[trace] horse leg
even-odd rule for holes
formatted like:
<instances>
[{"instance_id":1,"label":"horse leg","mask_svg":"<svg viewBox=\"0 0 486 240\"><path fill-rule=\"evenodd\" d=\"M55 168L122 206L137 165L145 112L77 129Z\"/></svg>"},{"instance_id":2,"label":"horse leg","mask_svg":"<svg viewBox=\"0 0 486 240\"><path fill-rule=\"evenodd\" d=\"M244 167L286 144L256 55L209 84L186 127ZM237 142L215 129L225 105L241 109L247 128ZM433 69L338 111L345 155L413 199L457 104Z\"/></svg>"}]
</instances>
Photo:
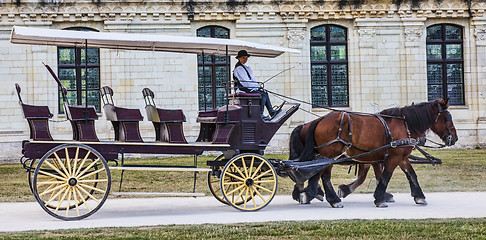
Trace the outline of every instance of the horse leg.
<instances>
[{"instance_id":1,"label":"horse leg","mask_svg":"<svg viewBox=\"0 0 486 240\"><path fill-rule=\"evenodd\" d=\"M322 173L321 178L323 185L327 202L334 208L342 208L343 206L341 202L341 200L334 190L332 185L331 182L331 175L332 165L331 165L325 169Z\"/></svg>"},{"instance_id":2,"label":"horse leg","mask_svg":"<svg viewBox=\"0 0 486 240\"><path fill-rule=\"evenodd\" d=\"M304 182L302 183L297 183L294 185L294 189L292 193L292 198L296 201L300 203L303 203L301 199L301 195L304 191Z\"/></svg>"},{"instance_id":3,"label":"horse leg","mask_svg":"<svg viewBox=\"0 0 486 240\"><path fill-rule=\"evenodd\" d=\"M300 202L303 204L308 204L315 198L321 201L323 201L324 197L324 193L320 187L318 182L320 177L320 172L312 177L308 180L308 186L305 188L303 193L301 193L300 198Z\"/></svg>"},{"instance_id":4,"label":"horse leg","mask_svg":"<svg viewBox=\"0 0 486 240\"><path fill-rule=\"evenodd\" d=\"M421 205L427 205L427 201L425 200L425 196L418 182L417 176L412 166L408 160L407 158L406 160L402 160L399 165L402 170L405 174L409 182L411 190L411 194L414 199L415 203Z\"/></svg>"},{"instance_id":5,"label":"horse leg","mask_svg":"<svg viewBox=\"0 0 486 240\"><path fill-rule=\"evenodd\" d=\"M386 190L389 182L395 169L399 164L402 159L403 155L404 154L399 152L392 155L390 155L386 161L384 165L385 165L380 178L379 179L377 186L375 190L374 195L375 200L374 202L376 207L381 207L379 208L388 207L386 203Z\"/></svg>"},{"instance_id":6,"label":"horse leg","mask_svg":"<svg viewBox=\"0 0 486 240\"><path fill-rule=\"evenodd\" d=\"M357 178L352 182L346 185L345 184L339 185L338 190L338 195L340 198L344 198L355 191L355 189L361 185L364 181L365 180L370 167L370 165L368 164L358 164L358 171Z\"/></svg>"},{"instance_id":7,"label":"horse leg","mask_svg":"<svg viewBox=\"0 0 486 240\"><path fill-rule=\"evenodd\" d=\"M384 166L383 167L383 163L374 163L376 164L372 164L376 180L378 182L382 174ZM392 194L387 192L385 192L385 196L386 202L392 203L395 202L395 201Z\"/></svg>"}]
</instances>

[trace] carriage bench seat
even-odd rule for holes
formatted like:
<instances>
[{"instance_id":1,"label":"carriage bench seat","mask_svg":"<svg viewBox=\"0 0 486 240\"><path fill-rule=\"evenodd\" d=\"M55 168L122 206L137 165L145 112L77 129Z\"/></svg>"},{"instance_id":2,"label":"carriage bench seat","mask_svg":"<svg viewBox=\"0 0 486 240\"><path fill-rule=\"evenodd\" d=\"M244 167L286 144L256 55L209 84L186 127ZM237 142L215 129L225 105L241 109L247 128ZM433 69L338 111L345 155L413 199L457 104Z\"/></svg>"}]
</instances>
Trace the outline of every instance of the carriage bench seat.
<instances>
[{"instance_id":1,"label":"carriage bench seat","mask_svg":"<svg viewBox=\"0 0 486 240\"><path fill-rule=\"evenodd\" d=\"M160 142L179 143L187 143L183 131L183 124L186 120L186 117L181 109L163 109L157 108L154 99L154 95L153 91L148 88L144 88L142 91L146 106L145 107L146 112L148 120L153 123L156 135L156 141Z\"/></svg>"},{"instance_id":2,"label":"carriage bench seat","mask_svg":"<svg viewBox=\"0 0 486 240\"><path fill-rule=\"evenodd\" d=\"M30 105L24 104L20 96L21 90L20 86L17 82L15 85L17 93L24 117L27 121L29 125L30 135L30 139L37 140L53 140L49 130L48 120L54 116L49 110L48 106L40 106Z\"/></svg>"},{"instance_id":3,"label":"carriage bench seat","mask_svg":"<svg viewBox=\"0 0 486 240\"><path fill-rule=\"evenodd\" d=\"M228 139L236 124L240 122L240 114L242 107L235 105L229 105L228 107L229 111L228 112L226 106L220 107L219 109L210 111L200 112L196 121L201 123L200 133L197 141L202 142L211 142L214 144L224 143L224 144L228 143Z\"/></svg>"},{"instance_id":4,"label":"carriage bench seat","mask_svg":"<svg viewBox=\"0 0 486 240\"><path fill-rule=\"evenodd\" d=\"M73 139L80 141L89 141L98 142L99 140L96 133L95 129L95 125L94 121L98 119L98 115L97 114L94 106L74 105L68 105L67 102L64 102L64 107L66 114L67 119L70 120L72 126L73 132Z\"/></svg>"},{"instance_id":5,"label":"carriage bench seat","mask_svg":"<svg viewBox=\"0 0 486 240\"><path fill-rule=\"evenodd\" d=\"M133 109L123 108L115 106L112 98L113 94L113 90L109 86L104 86L100 91L101 97L104 104L103 109L107 120L111 121L114 128L115 136L115 141L130 142L143 142L140 134L139 127L139 121L143 121L143 117L139 109Z\"/></svg>"}]
</instances>

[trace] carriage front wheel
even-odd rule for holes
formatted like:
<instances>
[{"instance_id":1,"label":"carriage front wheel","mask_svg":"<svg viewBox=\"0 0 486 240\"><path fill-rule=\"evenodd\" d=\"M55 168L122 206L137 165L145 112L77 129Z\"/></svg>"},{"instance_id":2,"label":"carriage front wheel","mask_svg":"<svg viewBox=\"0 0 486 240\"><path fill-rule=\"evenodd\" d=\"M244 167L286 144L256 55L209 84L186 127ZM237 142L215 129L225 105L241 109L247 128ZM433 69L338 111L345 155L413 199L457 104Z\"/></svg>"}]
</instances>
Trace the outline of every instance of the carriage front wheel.
<instances>
[{"instance_id":1,"label":"carriage front wheel","mask_svg":"<svg viewBox=\"0 0 486 240\"><path fill-rule=\"evenodd\" d=\"M107 198L110 191L111 183L111 175L107 163L101 154L94 149L88 146L80 144L63 144L52 149L43 156L37 165L33 175L32 183L33 187L33 193L37 201L46 212L52 216L64 220L77 220L85 218L99 210Z\"/></svg>"},{"instance_id":2,"label":"carriage front wheel","mask_svg":"<svg viewBox=\"0 0 486 240\"><path fill-rule=\"evenodd\" d=\"M222 171L220 183L223 196L227 203L237 209L244 211L255 211L265 207L269 204L275 195L277 190L277 177L276 172L271 163L261 155L249 153L245 153L236 156L229 160Z\"/></svg>"}]
</instances>

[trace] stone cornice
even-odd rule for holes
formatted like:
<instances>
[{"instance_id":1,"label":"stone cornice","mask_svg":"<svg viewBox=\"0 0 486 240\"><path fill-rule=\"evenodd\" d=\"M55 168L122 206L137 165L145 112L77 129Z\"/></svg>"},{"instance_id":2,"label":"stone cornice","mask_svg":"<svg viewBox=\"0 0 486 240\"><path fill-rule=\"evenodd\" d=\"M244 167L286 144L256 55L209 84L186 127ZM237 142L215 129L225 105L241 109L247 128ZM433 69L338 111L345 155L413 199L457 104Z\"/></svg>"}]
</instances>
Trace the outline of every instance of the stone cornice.
<instances>
[{"instance_id":1,"label":"stone cornice","mask_svg":"<svg viewBox=\"0 0 486 240\"><path fill-rule=\"evenodd\" d=\"M118 1L103 1L99 6L89 1L81 1L65 0L49 4L41 4L34 2L23 3L19 6L11 3L5 3L0 6L0 18L3 25L7 25L22 22L26 24L37 22L83 22L94 21L127 23L166 22L209 21L249 21L253 22L264 21L278 21L327 20L381 18L401 19L444 18L463 18L470 17L470 13L475 18L483 18L486 7L486 2L473 2L470 10L467 4L460 0L447 0L439 3L434 0L421 3L421 8L412 8L408 2L399 6L388 1L371 1L356 8L348 5L340 9L338 1L324 1L324 4L319 4L314 1L282 1L278 4L270 0L250 1L232 6L226 0L198 1L193 5L189 6L186 1L126 1L122 3Z\"/></svg>"}]
</instances>

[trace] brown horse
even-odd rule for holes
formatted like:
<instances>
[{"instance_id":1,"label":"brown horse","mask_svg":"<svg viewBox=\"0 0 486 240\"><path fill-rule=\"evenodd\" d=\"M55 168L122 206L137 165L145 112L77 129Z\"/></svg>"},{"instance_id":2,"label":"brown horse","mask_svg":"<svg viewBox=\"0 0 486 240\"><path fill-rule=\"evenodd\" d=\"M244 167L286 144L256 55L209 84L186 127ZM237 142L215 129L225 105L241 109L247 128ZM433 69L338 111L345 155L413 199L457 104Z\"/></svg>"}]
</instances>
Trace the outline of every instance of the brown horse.
<instances>
[{"instance_id":1,"label":"brown horse","mask_svg":"<svg viewBox=\"0 0 486 240\"><path fill-rule=\"evenodd\" d=\"M308 161L313 159L318 155L329 158L335 158L337 163L342 158L353 160L358 163L376 165L375 171L380 175L374 195L376 207L386 207L386 202L390 197L386 192L386 188L394 170L398 165L404 171L409 181L412 195L417 204L426 204L425 197L418 183L416 175L409 161L408 157L413 149L417 138L424 136L429 129L441 137L446 146L454 145L458 138L448 108L447 102L442 99L399 108L387 109L376 115L334 111L321 118L296 128L291 135L290 146L290 158L302 161ZM332 164L308 180L308 187L304 189L304 183L297 183L293 193L293 198L299 200L300 193L304 192L308 197L308 201L319 195L318 179L322 178L326 199L333 207L342 207L341 200L334 190L330 180ZM380 163L383 167L383 171L381 171Z\"/></svg>"}]
</instances>

